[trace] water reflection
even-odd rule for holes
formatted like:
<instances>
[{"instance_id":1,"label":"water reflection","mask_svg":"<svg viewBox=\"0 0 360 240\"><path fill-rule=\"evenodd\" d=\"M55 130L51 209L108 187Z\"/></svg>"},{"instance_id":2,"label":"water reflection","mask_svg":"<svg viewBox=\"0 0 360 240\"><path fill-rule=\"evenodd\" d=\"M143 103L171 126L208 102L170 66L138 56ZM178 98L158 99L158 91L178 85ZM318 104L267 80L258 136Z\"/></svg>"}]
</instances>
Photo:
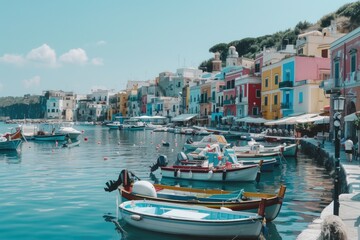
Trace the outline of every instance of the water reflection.
<instances>
[{"instance_id":1,"label":"water reflection","mask_svg":"<svg viewBox=\"0 0 360 240\"><path fill-rule=\"evenodd\" d=\"M1 150L0 153L0 161L3 160L7 162L9 164L17 164L21 163L21 151L7 150Z\"/></svg>"}]
</instances>

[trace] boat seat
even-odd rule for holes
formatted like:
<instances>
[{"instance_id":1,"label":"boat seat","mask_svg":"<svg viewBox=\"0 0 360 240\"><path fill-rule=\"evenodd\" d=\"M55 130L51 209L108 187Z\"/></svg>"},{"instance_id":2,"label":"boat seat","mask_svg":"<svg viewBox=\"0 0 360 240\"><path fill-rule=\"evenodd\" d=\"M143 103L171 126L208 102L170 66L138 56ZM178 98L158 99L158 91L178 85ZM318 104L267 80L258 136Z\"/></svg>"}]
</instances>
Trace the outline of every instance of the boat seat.
<instances>
[{"instance_id":1,"label":"boat seat","mask_svg":"<svg viewBox=\"0 0 360 240\"><path fill-rule=\"evenodd\" d=\"M177 155L177 160L180 162L185 160L189 160L188 156L183 152L179 152Z\"/></svg>"}]
</instances>

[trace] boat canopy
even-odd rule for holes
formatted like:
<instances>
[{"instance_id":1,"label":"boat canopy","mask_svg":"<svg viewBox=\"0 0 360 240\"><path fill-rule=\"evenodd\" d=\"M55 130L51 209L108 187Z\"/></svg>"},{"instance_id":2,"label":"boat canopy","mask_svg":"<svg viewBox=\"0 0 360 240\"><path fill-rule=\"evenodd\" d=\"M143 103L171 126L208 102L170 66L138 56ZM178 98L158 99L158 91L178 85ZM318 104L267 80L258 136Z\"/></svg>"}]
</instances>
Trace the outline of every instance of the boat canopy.
<instances>
[{"instance_id":1,"label":"boat canopy","mask_svg":"<svg viewBox=\"0 0 360 240\"><path fill-rule=\"evenodd\" d=\"M192 119L198 115L199 114L182 114L173 118L172 119L171 121L174 122L183 122L188 121Z\"/></svg>"}]
</instances>

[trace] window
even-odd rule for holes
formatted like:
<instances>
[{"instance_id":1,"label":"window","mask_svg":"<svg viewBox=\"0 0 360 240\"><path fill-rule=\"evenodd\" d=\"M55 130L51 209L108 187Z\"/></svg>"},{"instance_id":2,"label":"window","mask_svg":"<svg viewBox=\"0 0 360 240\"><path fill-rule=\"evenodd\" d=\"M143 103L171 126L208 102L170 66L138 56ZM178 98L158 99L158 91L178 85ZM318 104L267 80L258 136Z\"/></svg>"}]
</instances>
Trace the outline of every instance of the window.
<instances>
[{"instance_id":1,"label":"window","mask_svg":"<svg viewBox=\"0 0 360 240\"><path fill-rule=\"evenodd\" d=\"M268 78L266 78L265 81L265 87L268 87Z\"/></svg>"},{"instance_id":2,"label":"window","mask_svg":"<svg viewBox=\"0 0 360 240\"><path fill-rule=\"evenodd\" d=\"M334 63L334 73L335 87L339 87L340 85L339 76L340 78L339 72L340 74L339 66L340 68L339 63L339 62L337 59Z\"/></svg>"},{"instance_id":3,"label":"window","mask_svg":"<svg viewBox=\"0 0 360 240\"><path fill-rule=\"evenodd\" d=\"M278 95L274 95L274 105L277 105L278 103Z\"/></svg>"},{"instance_id":4,"label":"window","mask_svg":"<svg viewBox=\"0 0 360 240\"><path fill-rule=\"evenodd\" d=\"M356 49L352 49L350 52L350 71L351 73L356 71L356 65L357 53Z\"/></svg>"},{"instance_id":5,"label":"window","mask_svg":"<svg viewBox=\"0 0 360 240\"><path fill-rule=\"evenodd\" d=\"M255 66L255 73L261 72L260 71L260 63L256 63Z\"/></svg>"},{"instance_id":6,"label":"window","mask_svg":"<svg viewBox=\"0 0 360 240\"><path fill-rule=\"evenodd\" d=\"M261 96L261 92L258 88L256 91L256 98L260 98Z\"/></svg>"},{"instance_id":7,"label":"window","mask_svg":"<svg viewBox=\"0 0 360 240\"><path fill-rule=\"evenodd\" d=\"M258 107L253 107L252 110L252 115L258 115Z\"/></svg>"},{"instance_id":8,"label":"window","mask_svg":"<svg viewBox=\"0 0 360 240\"><path fill-rule=\"evenodd\" d=\"M328 49L323 49L322 51L321 49L321 54L322 58L328 58Z\"/></svg>"},{"instance_id":9,"label":"window","mask_svg":"<svg viewBox=\"0 0 360 240\"><path fill-rule=\"evenodd\" d=\"M274 77L274 81L275 85L278 85L279 80L279 76L276 74Z\"/></svg>"},{"instance_id":10,"label":"window","mask_svg":"<svg viewBox=\"0 0 360 240\"><path fill-rule=\"evenodd\" d=\"M290 81L290 71L286 71L286 76L285 77L286 81Z\"/></svg>"},{"instance_id":11,"label":"window","mask_svg":"<svg viewBox=\"0 0 360 240\"><path fill-rule=\"evenodd\" d=\"M53 107L57 106L56 105L56 103L53 103Z\"/></svg>"},{"instance_id":12,"label":"window","mask_svg":"<svg viewBox=\"0 0 360 240\"><path fill-rule=\"evenodd\" d=\"M266 97L268 96L264 97L264 105L267 106L268 104L268 97Z\"/></svg>"},{"instance_id":13,"label":"window","mask_svg":"<svg viewBox=\"0 0 360 240\"><path fill-rule=\"evenodd\" d=\"M303 103L303 92L299 92L299 103Z\"/></svg>"}]
</instances>

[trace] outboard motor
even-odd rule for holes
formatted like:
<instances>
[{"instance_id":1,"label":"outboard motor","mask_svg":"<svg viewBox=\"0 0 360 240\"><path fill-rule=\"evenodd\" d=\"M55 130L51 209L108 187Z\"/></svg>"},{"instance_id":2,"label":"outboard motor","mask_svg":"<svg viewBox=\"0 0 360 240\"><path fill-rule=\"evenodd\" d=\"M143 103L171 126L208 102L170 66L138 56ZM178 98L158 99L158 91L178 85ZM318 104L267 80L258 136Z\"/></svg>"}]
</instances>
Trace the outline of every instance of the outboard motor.
<instances>
[{"instance_id":1,"label":"outboard motor","mask_svg":"<svg viewBox=\"0 0 360 240\"><path fill-rule=\"evenodd\" d=\"M164 155L160 155L158 158L156 163L151 166L150 167L151 172L155 171L156 170L160 167L162 167L167 166L168 162L167 157Z\"/></svg>"},{"instance_id":2,"label":"outboard motor","mask_svg":"<svg viewBox=\"0 0 360 240\"><path fill-rule=\"evenodd\" d=\"M193 139L192 138L188 138L186 141L187 144L192 144L193 143Z\"/></svg>"},{"instance_id":3,"label":"outboard motor","mask_svg":"<svg viewBox=\"0 0 360 240\"><path fill-rule=\"evenodd\" d=\"M115 190L122 184L123 184L124 188L128 188L131 186L132 180L130 176L130 174L133 176L136 176L128 171L128 170L125 169L121 171L117 180L116 181L112 180L109 180L106 184L107 187L103 189L106 191L111 192Z\"/></svg>"}]
</instances>

